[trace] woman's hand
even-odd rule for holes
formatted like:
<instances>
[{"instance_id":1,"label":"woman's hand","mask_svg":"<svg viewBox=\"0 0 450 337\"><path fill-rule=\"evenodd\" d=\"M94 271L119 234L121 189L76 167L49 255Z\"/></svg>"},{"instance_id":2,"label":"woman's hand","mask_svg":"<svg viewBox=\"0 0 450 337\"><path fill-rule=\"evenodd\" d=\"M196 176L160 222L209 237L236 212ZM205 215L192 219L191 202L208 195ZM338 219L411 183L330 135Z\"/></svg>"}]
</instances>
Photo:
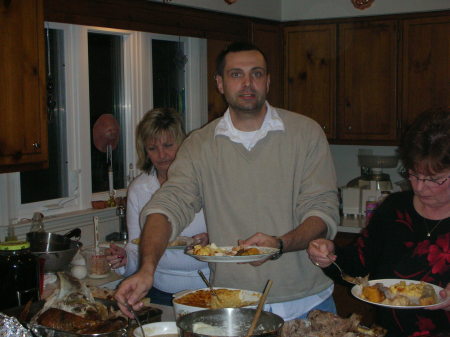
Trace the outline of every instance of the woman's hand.
<instances>
[{"instance_id":1,"label":"woman's hand","mask_svg":"<svg viewBox=\"0 0 450 337\"><path fill-rule=\"evenodd\" d=\"M450 311L450 283L448 283L446 287L447 288L445 288L439 292L439 296L443 299L446 299L444 302L429 309L430 310L434 310L441 309L446 311Z\"/></svg>"},{"instance_id":2,"label":"woman's hand","mask_svg":"<svg viewBox=\"0 0 450 337\"><path fill-rule=\"evenodd\" d=\"M334 243L329 240L320 238L322 239L317 239L310 242L308 247L307 252L311 261L318 267L325 268L331 265L332 261L336 261L336 257L334 254Z\"/></svg>"},{"instance_id":3,"label":"woman's hand","mask_svg":"<svg viewBox=\"0 0 450 337\"><path fill-rule=\"evenodd\" d=\"M200 233L193 236L192 237L195 241L194 240L194 244L199 244L202 246L207 246L205 245L209 244L209 237L207 233L205 232L201 233Z\"/></svg>"},{"instance_id":4,"label":"woman's hand","mask_svg":"<svg viewBox=\"0 0 450 337\"><path fill-rule=\"evenodd\" d=\"M125 249L112 243L111 243L109 248L107 248L105 252L106 254L106 258L108 262L112 269L116 269L120 267L125 266L127 263L127 254Z\"/></svg>"}]
</instances>

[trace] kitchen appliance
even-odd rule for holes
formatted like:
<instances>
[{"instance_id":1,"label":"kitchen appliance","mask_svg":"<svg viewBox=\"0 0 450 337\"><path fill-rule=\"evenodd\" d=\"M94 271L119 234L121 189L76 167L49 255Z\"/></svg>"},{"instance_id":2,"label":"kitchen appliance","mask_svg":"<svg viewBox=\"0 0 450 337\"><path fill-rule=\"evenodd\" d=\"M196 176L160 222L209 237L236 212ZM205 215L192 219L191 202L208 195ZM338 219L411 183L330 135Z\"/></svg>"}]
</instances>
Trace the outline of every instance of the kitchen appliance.
<instances>
[{"instance_id":1,"label":"kitchen appliance","mask_svg":"<svg viewBox=\"0 0 450 337\"><path fill-rule=\"evenodd\" d=\"M359 216L360 215L365 215L365 208L367 201L378 201L383 193L390 193L393 188L389 175L383 172L383 168L393 168L397 167L398 161L398 155L387 156L377 155L359 154L358 157L359 166L361 167L361 175L358 177L351 180L346 186L341 189L342 197L342 208L344 216L351 215Z\"/></svg>"}]
</instances>

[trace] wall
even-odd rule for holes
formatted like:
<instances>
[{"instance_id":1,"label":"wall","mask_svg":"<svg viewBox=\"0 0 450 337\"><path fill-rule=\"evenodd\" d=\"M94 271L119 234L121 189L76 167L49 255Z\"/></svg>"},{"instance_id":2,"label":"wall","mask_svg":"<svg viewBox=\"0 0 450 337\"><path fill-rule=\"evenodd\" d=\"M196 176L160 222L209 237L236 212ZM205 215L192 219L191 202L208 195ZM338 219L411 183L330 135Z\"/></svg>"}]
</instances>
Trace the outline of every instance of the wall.
<instances>
[{"instance_id":1,"label":"wall","mask_svg":"<svg viewBox=\"0 0 450 337\"><path fill-rule=\"evenodd\" d=\"M282 9L281 13L282 21L289 21L313 19L348 17L361 16L393 14L415 12L421 12L450 9L450 0L375 0L370 8L363 10L356 9L349 0L282 0Z\"/></svg>"},{"instance_id":2,"label":"wall","mask_svg":"<svg viewBox=\"0 0 450 337\"><path fill-rule=\"evenodd\" d=\"M358 163L358 151L362 150L365 151L372 151L373 155L391 156L396 154L396 147L392 146L386 146L342 145L331 145L330 148L334 161L339 187L344 186L351 180L361 175L360 167ZM390 168L388 169L383 169L383 172L389 174L393 184L404 179L397 173L397 168Z\"/></svg>"},{"instance_id":3,"label":"wall","mask_svg":"<svg viewBox=\"0 0 450 337\"><path fill-rule=\"evenodd\" d=\"M170 3L176 5L185 6L234 14L280 21L289 21L330 18L362 16L392 14L415 12L423 12L450 9L450 0L375 0L370 8L363 10L359 10L353 7L351 0L239 0L235 3L229 6L224 0L171 0ZM163 0L155 0L160 3Z\"/></svg>"}]
</instances>

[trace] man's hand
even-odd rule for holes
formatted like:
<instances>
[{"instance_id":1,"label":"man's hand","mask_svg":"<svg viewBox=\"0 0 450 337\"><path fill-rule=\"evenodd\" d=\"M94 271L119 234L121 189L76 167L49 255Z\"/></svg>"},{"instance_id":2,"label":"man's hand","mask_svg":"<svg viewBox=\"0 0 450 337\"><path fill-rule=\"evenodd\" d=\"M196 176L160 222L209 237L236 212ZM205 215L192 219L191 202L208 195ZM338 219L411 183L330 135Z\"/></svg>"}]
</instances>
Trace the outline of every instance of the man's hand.
<instances>
[{"instance_id":1,"label":"man's hand","mask_svg":"<svg viewBox=\"0 0 450 337\"><path fill-rule=\"evenodd\" d=\"M122 281L119 287L114 296L116 300L121 311L128 317L132 319L134 318L133 314L127 309L127 304L131 306L135 310L140 310L144 304L141 301L147 294L151 287L153 282L153 277L147 273L139 271L137 273Z\"/></svg>"},{"instance_id":2,"label":"man's hand","mask_svg":"<svg viewBox=\"0 0 450 337\"><path fill-rule=\"evenodd\" d=\"M278 248L279 246L279 241L276 237L262 233L256 233L250 237L245 240L238 240L238 245L243 246L252 246L269 247ZM270 257L257 261L249 263L253 266L259 266L263 264L267 261L270 260Z\"/></svg>"},{"instance_id":3,"label":"man's hand","mask_svg":"<svg viewBox=\"0 0 450 337\"><path fill-rule=\"evenodd\" d=\"M328 267L336 258L334 254L334 244L332 241L325 239L317 239L310 242L308 247L307 252L311 261L317 266L324 268Z\"/></svg>"}]
</instances>

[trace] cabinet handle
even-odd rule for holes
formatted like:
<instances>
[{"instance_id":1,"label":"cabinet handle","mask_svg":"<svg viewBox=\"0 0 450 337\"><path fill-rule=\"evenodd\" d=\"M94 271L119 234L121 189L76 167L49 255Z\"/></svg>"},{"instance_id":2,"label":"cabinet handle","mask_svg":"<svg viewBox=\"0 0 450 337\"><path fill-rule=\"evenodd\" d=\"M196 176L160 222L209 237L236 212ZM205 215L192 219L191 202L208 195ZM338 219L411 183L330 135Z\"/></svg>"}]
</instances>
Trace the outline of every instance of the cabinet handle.
<instances>
[{"instance_id":1,"label":"cabinet handle","mask_svg":"<svg viewBox=\"0 0 450 337\"><path fill-rule=\"evenodd\" d=\"M36 150L40 149L41 145L40 146L40 142L36 142L32 144L33 148Z\"/></svg>"},{"instance_id":2,"label":"cabinet handle","mask_svg":"<svg viewBox=\"0 0 450 337\"><path fill-rule=\"evenodd\" d=\"M350 131L352 130L352 126L350 125L346 128Z\"/></svg>"},{"instance_id":3,"label":"cabinet handle","mask_svg":"<svg viewBox=\"0 0 450 337\"><path fill-rule=\"evenodd\" d=\"M326 125L323 125L322 128L324 130L328 129L327 128Z\"/></svg>"}]
</instances>

